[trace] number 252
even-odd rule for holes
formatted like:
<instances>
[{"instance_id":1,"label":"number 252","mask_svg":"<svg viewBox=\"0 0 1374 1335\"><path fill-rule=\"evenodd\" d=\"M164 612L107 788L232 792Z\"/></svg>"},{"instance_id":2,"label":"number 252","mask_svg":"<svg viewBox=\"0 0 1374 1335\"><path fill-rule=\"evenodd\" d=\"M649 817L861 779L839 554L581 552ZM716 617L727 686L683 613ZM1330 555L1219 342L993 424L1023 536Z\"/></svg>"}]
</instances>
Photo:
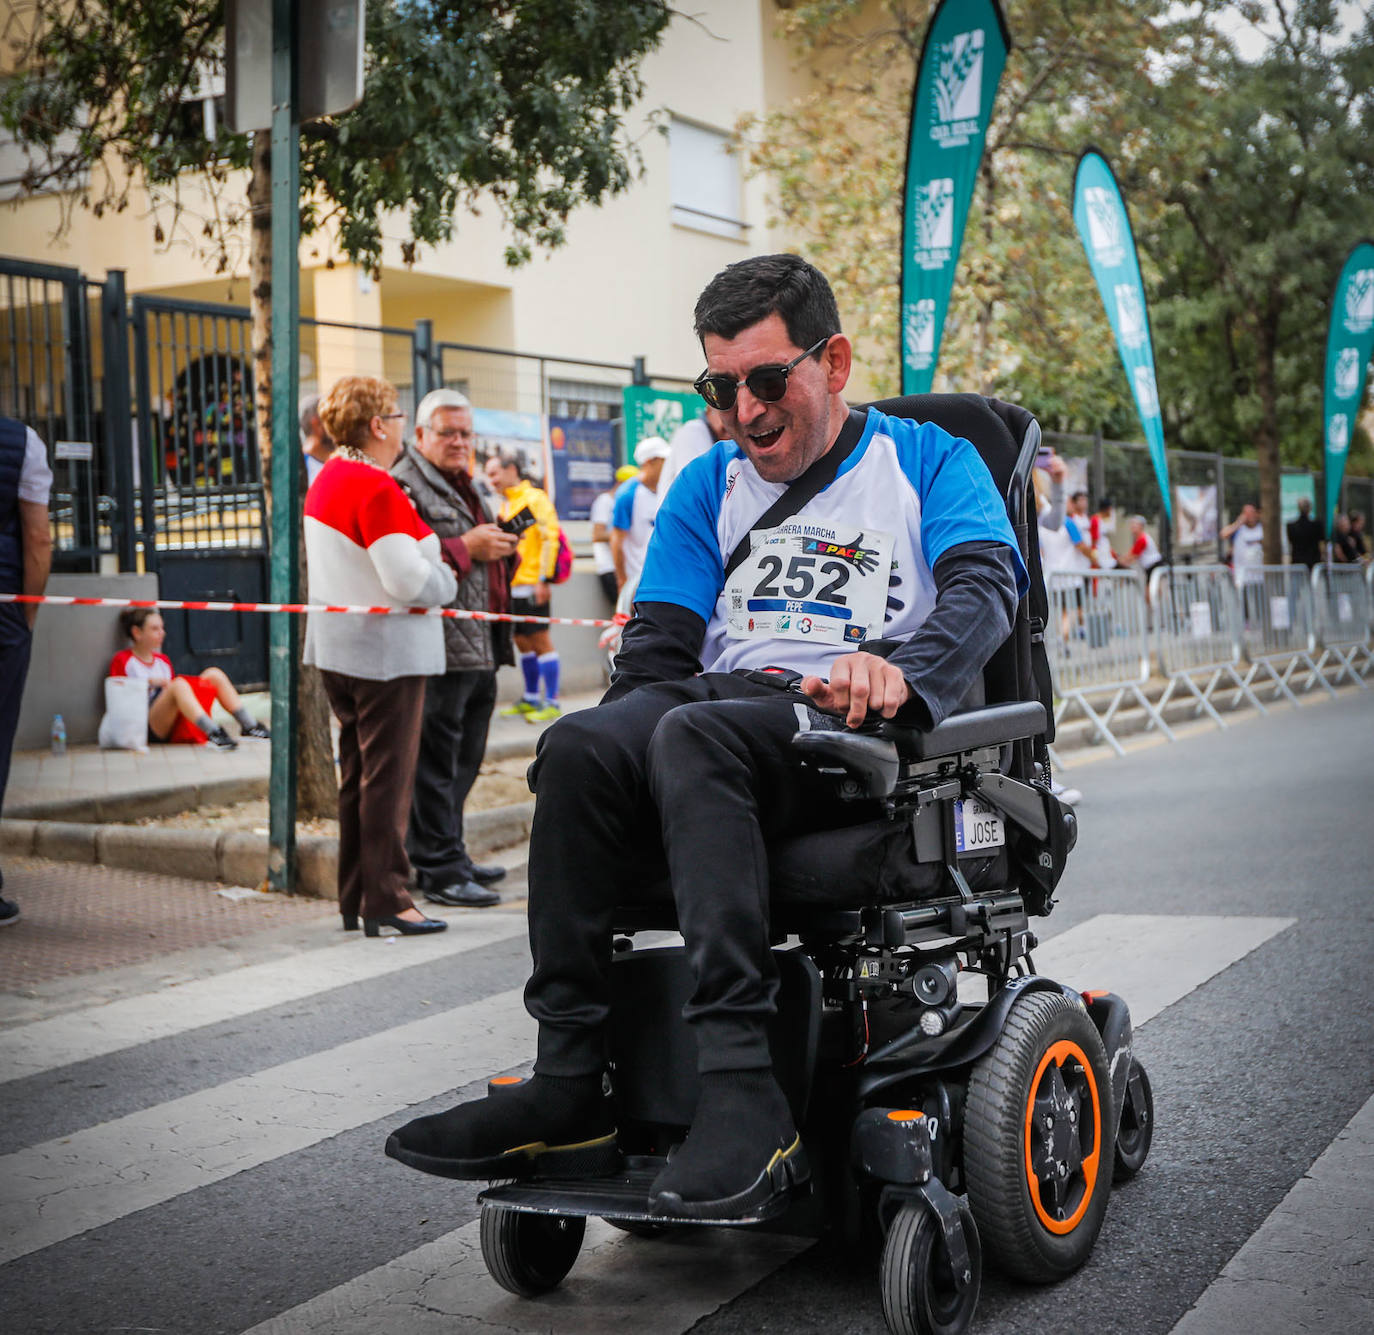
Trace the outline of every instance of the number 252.
<instances>
[{"instance_id":1,"label":"number 252","mask_svg":"<svg viewBox=\"0 0 1374 1335\"><path fill-rule=\"evenodd\" d=\"M846 606L846 598L840 593L850 578L851 568L843 562L835 560L824 561L816 572L818 557L800 555L791 557L787 564L785 577L783 577L783 559L775 555L764 555L760 562L762 577L755 588L753 596L761 598L787 598L801 600L810 598L815 590L818 573L821 578L833 577L816 595L818 600Z\"/></svg>"}]
</instances>

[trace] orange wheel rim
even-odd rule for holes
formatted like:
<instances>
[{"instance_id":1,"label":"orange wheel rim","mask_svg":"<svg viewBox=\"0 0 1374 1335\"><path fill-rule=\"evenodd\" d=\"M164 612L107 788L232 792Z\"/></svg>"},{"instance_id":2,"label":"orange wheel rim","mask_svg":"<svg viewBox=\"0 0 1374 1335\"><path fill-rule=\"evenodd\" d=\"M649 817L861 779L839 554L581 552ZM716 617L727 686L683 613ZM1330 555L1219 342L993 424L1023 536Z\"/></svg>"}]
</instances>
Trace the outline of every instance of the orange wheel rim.
<instances>
[{"instance_id":1,"label":"orange wheel rim","mask_svg":"<svg viewBox=\"0 0 1374 1335\"><path fill-rule=\"evenodd\" d=\"M1039 1221L1048 1231L1061 1236L1072 1232L1082 1220L1092 1198L1097 1178L1101 1152L1101 1113L1097 1083L1090 1061L1081 1047L1071 1040L1061 1040L1050 1047L1042 1057L1036 1069L1027 1101L1023 1129L1023 1151L1025 1175L1033 1208ZM1048 1070L1052 1066L1062 1071L1066 1062L1081 1070L1090 1094L1091 1108L1092 1149L1083 1156L1078 1172L1082 1178L1082 1195L1072 1212L1063 1218L1056 1218L1047 1209L1041 1193L1041 1180L1033 1165L1031 1150L1035 1129L1033 1124L1037 1093ZM1081 1127L1074 1132L1081 1139L1083 1132Z\"/></svg>"}]
</instances>

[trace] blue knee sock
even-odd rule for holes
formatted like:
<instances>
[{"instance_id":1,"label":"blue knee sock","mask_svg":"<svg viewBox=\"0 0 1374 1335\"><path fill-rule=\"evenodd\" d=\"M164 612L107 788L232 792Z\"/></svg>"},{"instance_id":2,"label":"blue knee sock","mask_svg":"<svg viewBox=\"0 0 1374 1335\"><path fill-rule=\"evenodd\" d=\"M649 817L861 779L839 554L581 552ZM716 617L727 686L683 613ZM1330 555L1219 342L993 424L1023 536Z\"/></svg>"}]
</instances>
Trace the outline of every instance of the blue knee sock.
<instances>
[{"instance_id":1,"label":"blue knee sock","mask_svg":"<svg viewBox=\"0 0 1374 1335\"><path fill-rule=\"evenodd\" d=\"M539 656L533 652L520 652L520 664L524 681L524 698L531 702L537 702L539 698L540 672L540 663Z\"/></svg>"},{"instance_id":2,"label":"blue knee sock","mask_svg":"<svg viewBox=\"0 0 1374 1335\"><path fill-rule=\"evenodd\" d=\"M560 658L556 651L538 657L537 662L538 673L543 682L545 702L552 704L557 702L559 690Z\"/></svg>"}]
</instances>

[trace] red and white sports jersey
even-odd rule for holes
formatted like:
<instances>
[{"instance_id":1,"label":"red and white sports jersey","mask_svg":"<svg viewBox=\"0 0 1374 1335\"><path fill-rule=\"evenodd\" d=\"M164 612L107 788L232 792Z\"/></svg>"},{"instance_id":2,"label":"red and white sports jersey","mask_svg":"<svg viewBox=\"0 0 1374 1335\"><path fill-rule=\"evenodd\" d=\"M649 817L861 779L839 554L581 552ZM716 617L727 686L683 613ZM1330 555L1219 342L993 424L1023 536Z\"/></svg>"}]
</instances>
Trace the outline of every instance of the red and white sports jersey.
<instances>
[{"instance_id":1,"label":"red and white sports jersey","mask_svg":"<svg viewBox=\"0 0 1374 1335\"><path fill-rule=\"evenodd\" d=\"M140 659L131 648L116 652L112 659L108 673L109 676L149 680L156 678L169 681L175 676L170 658L164 654L158 653L154 655L152 663L147 663Z\"/></svg>"}]
</instances>

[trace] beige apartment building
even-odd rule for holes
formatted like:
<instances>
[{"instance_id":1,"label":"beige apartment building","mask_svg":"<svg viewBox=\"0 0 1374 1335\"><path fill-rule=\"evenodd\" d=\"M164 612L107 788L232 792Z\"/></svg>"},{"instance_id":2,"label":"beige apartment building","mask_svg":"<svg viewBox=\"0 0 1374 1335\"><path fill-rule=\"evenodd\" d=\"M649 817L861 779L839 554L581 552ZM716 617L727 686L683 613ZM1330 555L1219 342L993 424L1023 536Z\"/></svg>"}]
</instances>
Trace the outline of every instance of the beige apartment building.
<instances>
[{"instance_id":1,"label":"beige apartment building","mask_svg":"<svg viewBox=\"0 0 1374 1335\"><path fill-rule=\"evenodd\" d=\"M752 253L780 248L785 240L768 222L767 181L747 178L729 145L738 116L779 107L805 88L777 31L778 0L701 0L672 22L660 46L643 64L645 95L627 125L643 156L644 174L628 191L598 208L584 208L571 215L565 246L511 271L504 263L505 236L494 208L458 218L454 240L440 248L423 248L411 267L402 262L403 219L390 226L379 280L343 262L331 265L327 234L304 239L301 248L301 314L327 324L302 338L301 392L326 386L342 373L382 371L407 382L409 350L380 334L335 328L333 324L405 330L428 318L436 342L622 365L642 357L653 376L691 379L700 369L701 356L691 333L691 308L702 285L723 266ZM65 201L52 195L20 199L16 180L22 168L13 145L0 146L0 256L72 266L98 281L107 269L123 269L128 294L248 306L246 232L232 274L215 276L188 238L157 244L146 198L115 217L74 209L65 233L57 235ZM485 407L547 412L559 398L610 400L612 374L548 366L541 373L470 353L457 376ZM205 80L198 99L209 124L222 112L222 81Z\"/></svg>"}]
</instances>

